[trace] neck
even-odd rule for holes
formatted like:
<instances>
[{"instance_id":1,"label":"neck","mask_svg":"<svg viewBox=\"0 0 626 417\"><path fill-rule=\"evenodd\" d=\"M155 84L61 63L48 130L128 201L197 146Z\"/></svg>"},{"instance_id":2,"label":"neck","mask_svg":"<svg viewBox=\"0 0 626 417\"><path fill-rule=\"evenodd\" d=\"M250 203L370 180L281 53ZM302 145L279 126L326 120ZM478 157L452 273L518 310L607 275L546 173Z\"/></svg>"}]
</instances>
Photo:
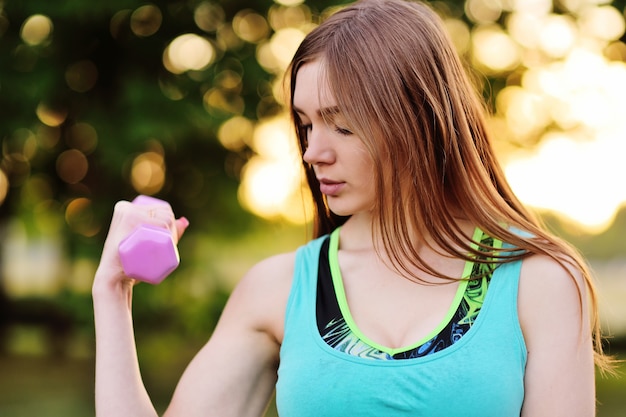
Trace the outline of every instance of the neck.
<instances>
[{"instance_id":1,"label":"neck","mask_svg":"<svg viewBox=\"0 0 626 417\"><path fill-rule=\"evenodd\" d=\"M359 213L354 215L342 226L340 244L341 249L354 250L371 250L378 249L381 253L385 251L381 232L378 227L374 226L372 213ZM409 227L410 239L414 248L421 252L445 252L435 241L431 235L418 232L415 227ZM467 220L458 218L456 220L464 235L471 239L476 226ZM393 236L392 239L400 239L400 236Z\"/></svg>"}]
</instances>

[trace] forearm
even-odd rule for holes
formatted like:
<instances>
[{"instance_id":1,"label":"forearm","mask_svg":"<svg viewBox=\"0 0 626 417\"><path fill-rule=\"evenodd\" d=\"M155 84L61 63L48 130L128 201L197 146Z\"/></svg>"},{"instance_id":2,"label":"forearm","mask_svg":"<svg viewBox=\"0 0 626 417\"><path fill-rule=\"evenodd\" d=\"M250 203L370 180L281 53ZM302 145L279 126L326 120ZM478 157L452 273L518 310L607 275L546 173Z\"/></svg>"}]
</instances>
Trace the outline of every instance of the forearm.
<instances>
[{"instance_id":1,"label":"forearm","mask_svg":"<svg viewBox=\"0 0 626 417\"><path fill-rule=\"evenodd\" d=\"M96 337L96 358L95 403L97 417L117 417L122 416L145 417L153 417L157 415L142 381L137 356L134 335L130 302L133 288L129 287L116 290L99 288L94 288L93 294Z\"/></svg>"}]
</instances>

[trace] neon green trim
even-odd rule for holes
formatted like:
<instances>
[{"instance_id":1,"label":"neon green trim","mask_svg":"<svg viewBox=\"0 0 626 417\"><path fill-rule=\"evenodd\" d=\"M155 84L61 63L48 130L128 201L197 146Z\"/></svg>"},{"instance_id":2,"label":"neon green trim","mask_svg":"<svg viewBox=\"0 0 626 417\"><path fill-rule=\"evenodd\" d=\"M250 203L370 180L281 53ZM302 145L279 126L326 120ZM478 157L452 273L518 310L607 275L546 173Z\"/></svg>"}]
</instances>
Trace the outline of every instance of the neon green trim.
<instances>
[{"instance_id":1,"label":"neon green trim","mask_svg":"<svg viewBox=\"0 0 626 417\"><path fill-rule=\"evenodd\" d=\"M475 242L480 242L482 238L483 234L482 230L477 227L474 231L472 238L471 248L475 250L478 249L478 244ZM464 269L461 277L466 283L468 278L470 278L474 263L475 262L466 261Z\"/></svg>"},{"instance_id":2,"label":"neon green trim","mask_svg":"<svg viewBox=\"0 0 626 417\"><path fill-rule=\"evenodd\" d=\"M474 262L466 261L459 285L452 303L445 317L435 329L416 343L405 347L395 348L391 348L383 346L373 341L363 334L356 324L352 316L348 305L338 260L339 238L340 227L332 232L330 236L329 249L329 263L332 280L340 310L346 323L353 333L362 341L370 346L375 348L390 355L410 350L420 346L431 339L445 328L455 314L464 295L473 266ZM476 228L473 237L473 242L479 242L483 232L478 228ZM472 243L473 248L477 248L476 244Z\"/></svg>"}]
</instances>

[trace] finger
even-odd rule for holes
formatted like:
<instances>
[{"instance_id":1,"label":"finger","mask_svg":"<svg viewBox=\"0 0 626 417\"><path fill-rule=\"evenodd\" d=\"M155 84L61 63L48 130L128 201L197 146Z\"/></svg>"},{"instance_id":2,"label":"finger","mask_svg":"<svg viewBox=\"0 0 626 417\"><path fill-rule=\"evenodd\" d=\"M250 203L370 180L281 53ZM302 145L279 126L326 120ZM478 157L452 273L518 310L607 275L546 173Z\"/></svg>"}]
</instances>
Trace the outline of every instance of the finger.
<instances>
[{"instance_id":1,"label":"finger","mask_svg":"<svg viewBox=\"0 0 626 417\"><path fill-rule=\"evenodd\" d=\"M183 217L179 218L179 219L175 220L175 227L177 232L177 236L179 240L180 239L189 225L189 222L187 218Z\"/></svg>"}]
</instances>

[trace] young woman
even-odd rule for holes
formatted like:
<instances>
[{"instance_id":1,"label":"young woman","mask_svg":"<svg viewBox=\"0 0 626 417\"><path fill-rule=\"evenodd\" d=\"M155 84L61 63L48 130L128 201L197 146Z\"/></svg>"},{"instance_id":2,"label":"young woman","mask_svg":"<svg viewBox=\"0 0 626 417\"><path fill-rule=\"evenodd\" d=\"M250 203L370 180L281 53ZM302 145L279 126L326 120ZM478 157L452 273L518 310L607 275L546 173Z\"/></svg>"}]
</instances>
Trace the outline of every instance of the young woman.
<instances>
[{"instance_id":1,"label":"young woman","mask_svg":"<svg viewBox=\"0 0 626 417\"><path fill-rule=\"evenodd\" d=\"M592 282L584 262L568 245L546 232L512 193L494 156L482 106L437 15L427 5L399 0L363 0L341 10L310 33L295 54L290 69L292 114L315 207L315 239L295 252L274 256L255 265L233 291L213 334L182 375L166 416L261 416L276 388L278 412L285 417L314 416L585 416L595 415L594 347L598 364L604 365ZM98 416L156 416L141 379L135 348L130 307L134 282L124 275L117 257L117 244L140 222L168 227L177 239L187 227L186 219L176 219L168 208L117 203L93 289L97 336L96 407Z\"/></svg>"}]
</instances>

